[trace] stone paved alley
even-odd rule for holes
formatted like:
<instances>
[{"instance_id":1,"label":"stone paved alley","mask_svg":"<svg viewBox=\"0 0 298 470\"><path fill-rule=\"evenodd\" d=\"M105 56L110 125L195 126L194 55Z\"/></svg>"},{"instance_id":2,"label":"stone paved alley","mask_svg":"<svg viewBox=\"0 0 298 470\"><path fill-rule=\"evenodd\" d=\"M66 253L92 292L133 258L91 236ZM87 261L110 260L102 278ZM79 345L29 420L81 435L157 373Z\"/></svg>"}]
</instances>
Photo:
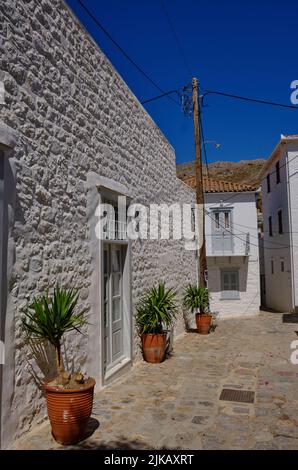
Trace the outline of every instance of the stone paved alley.
<instances>
[{"instance_id":1,"label":"stone paved alley","mask_svg":"<svg viewBox=\"0 0 298 470\"><path fill-rule=\"evenodd\" d=\"M298 323L283 323L283 315L263 312L259 317L221 321L213 333L208 336L202 336L195 333L185 333L175 342L173 355L161 365L151 365L143 362L136 365L126 377L96 394L90 428L90 436L78 445L65 447L68 449L298 449L298 366L290 363L290 343L297 338ZM60 449L65 448L55 442L51 436L49 424L45 423L32 431L15 443L13 449ZM255 404L248 404L220 401L219 397L223 388L256 391Z\"/></svg>"}]
</instances>

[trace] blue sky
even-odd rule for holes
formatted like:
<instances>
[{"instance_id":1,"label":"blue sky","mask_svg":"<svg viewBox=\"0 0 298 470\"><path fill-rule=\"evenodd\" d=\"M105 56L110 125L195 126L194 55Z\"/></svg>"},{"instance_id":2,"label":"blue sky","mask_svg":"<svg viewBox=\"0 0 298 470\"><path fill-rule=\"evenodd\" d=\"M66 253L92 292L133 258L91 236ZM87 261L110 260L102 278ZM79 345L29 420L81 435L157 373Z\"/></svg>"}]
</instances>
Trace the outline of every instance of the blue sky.
<instances>
[{"instance_id":1,"label":"blue sky","mask_svg":"<svg viewBox=\"0 0 298 470\"><path fill-rule=\"evenodd\" d=\"M140 67L165 91L180 88L191 81L192 76L198 77L202 87L237 94L290 104L290 83L298 78L298 0L245 0L241 1L219 0L163 0L182 46L191 74L186 68L168 23L160 0L81 0ZM249 103L212 95L206 98L207 107L203 108L203 121L205 140L214 140L222 145L218 151L210 143L206 146L209 162L220 160L235 161L244 159L267 158L280 137L281 133L298 133L298 110L284 109ZM193 126L191 118L185 117L180 108L167 97L145 105L148 112L175 148L177 163L194 160ZM135 69L86 14L76 0L66 0L69 5L77 15L140 101L156 96L160 93Z\"/></svg>"}]
</instances>

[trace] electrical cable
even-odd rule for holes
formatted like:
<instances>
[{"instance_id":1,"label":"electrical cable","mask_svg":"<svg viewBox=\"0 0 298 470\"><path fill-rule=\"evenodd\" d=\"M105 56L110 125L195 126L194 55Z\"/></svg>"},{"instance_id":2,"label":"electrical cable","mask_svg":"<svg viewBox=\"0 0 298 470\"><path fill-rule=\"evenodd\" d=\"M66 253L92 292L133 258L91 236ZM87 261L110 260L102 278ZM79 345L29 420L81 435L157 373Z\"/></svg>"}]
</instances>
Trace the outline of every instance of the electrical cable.
<instances>
[{"instance_id":1,"label":"electrical cable","mask_svg":"<svg viewBox=\"0 0 298 470\"><path fill-rule=\"evenodd\" d=\"M289 248L293 247L298 248L298 246L292 245L287 245L272 241L268 242L271 244L281 245L281 246L277 248L273 247L265 247L265 245L264 244L264 249L271 250L275 250ZM205 214L212 220L217 223L218 226L222 228L229 233L234 237L240 239L243 243L243 239L235 234L230 230L225 227L217 221L205 210ZM259 245L255 244L250 242L251 245L259 248ZM247 232L239 231L239 233L243 233L243 234L247 235ZM253 238L259 238L254 236L250 234Z\"/></svg>"},{"instance_id":2,"label":"electrical cable","mask_svg":"<svg viewBox=\"0 0 298 470\"><path fill-rule=\"evenodd\" d=\"M298 106L284 104L271 101L269 101L261 99L251 98L239 95L235 95L230 93L221 92L213 90L207 90L202 96L202 106L204 106L204 98L209 94L214 94L228 97L241 100L263 104L280 107L294 109L298 110Z\"/></svg>"},{"instance_id":3,"label":"electrical cable","mask_svg":"<svg viewBox=\"0 0 298 470\"><path fill-rule=\"evenodd\" d=\"M100 22L84 4L81 0L76 0L79 4L88 15L110 40L120 51L126 58L144 77L157 89L162 93L165 93L165 91L146 73L128 54L120 45L117 41L113 39L113 38L103 25ZM179 103L170 96L167 98L174 102L180 106L180 103Z\"/></svg>"},{"instance_id":4,"label":"electrical cable","mask_svg":"<svg viewBox=\"0 0 298 470\"><path fill-rule=\"evenodd\" d=\"M155 97L142 101L141 104L145 104L159 99L173 93L176 93L179 97L179 94L177 90L173 90L169 91Z\"/></svg>"},{"instance_id":5,"label":"electrical cable","mask_svg":"<svg viewBox=\"0 0 298 470\"><path fill-rule=\"evenodd\" d=\"M209 169L207 154L205 141L204 134L203 125L202 123L201 112L199 112L199 117L200 125L202 140L202 145L204 152L205 163L207 172L207 177L210 178Z\"/></svg>"},{"instance_id":6,"label":"electrical cable","mask_svg":"<svg viewBox=\"0 0 298 470\"><path fill-rule=\"evenodd\" d=\"M190 75L191 77L192 73L185 55L183 51L182 45L180 40L178 34L177 34L170 16L166 7L165 2L164 0L160 0L161 5L169 26L171 30L175 40L182 59L182 61L187 71Z\"/></svg>"}]
</instances>

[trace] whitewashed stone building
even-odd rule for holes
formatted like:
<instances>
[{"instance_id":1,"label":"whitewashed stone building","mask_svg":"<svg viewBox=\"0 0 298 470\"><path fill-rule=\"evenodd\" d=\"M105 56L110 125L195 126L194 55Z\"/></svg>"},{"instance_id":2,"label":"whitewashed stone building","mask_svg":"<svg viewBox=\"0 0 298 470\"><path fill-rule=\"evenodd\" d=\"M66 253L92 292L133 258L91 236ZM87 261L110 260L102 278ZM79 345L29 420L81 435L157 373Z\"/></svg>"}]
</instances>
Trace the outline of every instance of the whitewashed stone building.
<instances>
[{"instance_id":1,"label":"whitewashed stone building","mask_svg":"<svg viewBox=\"0 0 298 470\"><path fill-rule=\"evenodd\" d=\"M52 352L49 348L42 351L29 344L23 334L21 316L34 296L39 296L58 282L79 288L81 303L90 309L88 336L68 336L64 347L66 365L71 365L74 357L75 366L95 377L98 389L122 373L128 372L139 350L138 340L133 327L134 306L145 289L162 280L181 293L184 286L196 279L196 260L194 251L185 251L182 240L145 240L104 242L97 239L95 233L97 204L103 199L115 202L117 195L124 195L131 201L148 205L152 203L192 203L195 199L194 192L176 177L175 156L172 147L105 56L61 0L1 0L0 5L0 80L4 85L4 101L0 106L0 277L1 339L5 344L5 363L1 368L1 425L2 447L6 447L15 438L46 417L41 380L52 372L48 364ZM175 332L183 331L182 309ZM106 301L110 306L104 323ZM111 282L119 287L112 293Z\"/></svg>"},{"instance_id":2,"label":"whitewashed stone building","mask_svg":"<svg viewBox=\"0 0 298 470\"><path fill-rule=\"evenodd\" d=\"M210 178L204 176L206 250L208 274L208 285L211 295L211 311L219 318L254 315L259 312L260 302L260 292L259 261L256 194L256 189L248 185L221 181ZM183 181L194 189L196 185L194 176L184 176Z\"/></svg>"},{"instance_id":3,"label":"whitewashed stone building","mask_svg":"<svg viewBox=\"0 0 298 470\"><path fill-rule=\"evenodd\" d=\"M282 312L296 312L298 308L298 186L297 182L298 162L298 135L281 136L280 140L267 161L262 172L262 193L264 228L264 255L266 295L265 302L267 307Z\"/></svg>"}]
</instances>

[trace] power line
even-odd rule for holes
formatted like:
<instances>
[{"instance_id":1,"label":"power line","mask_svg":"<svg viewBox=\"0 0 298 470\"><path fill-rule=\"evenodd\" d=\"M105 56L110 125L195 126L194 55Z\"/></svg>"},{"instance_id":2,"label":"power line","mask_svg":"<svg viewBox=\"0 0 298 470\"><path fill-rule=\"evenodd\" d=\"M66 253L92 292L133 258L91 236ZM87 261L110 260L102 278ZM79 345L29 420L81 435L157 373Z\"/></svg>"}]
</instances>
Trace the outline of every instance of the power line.
<instances>
[{"instance_id":1,"label":"power line","mask_svg":"<svg viewBox=\"0 0 298 470\"><path fill-rule=\"evenodd\" d=\"M242 224L237 223L233 221L233 225L237 225L237 226L253 230L255 229L255 227L249 226ZM298 231L283 231L282 234L298 233ZM278 230L272 230L272 233L276 233L280 234ZM269 231L267 231L263 230L262 233L269 233Z\"/></svg>"},{"instance_id":2,"label":"power line","mask_svg":"<svg viewBox=\"0 0 298 470\"><path fill-rule=\"evenodd\" d=\"M126 58L144 77L157 89L162 93L165 93L163 89L140 67L127 53L119 44L110 34L106 29L100 22L84 4L81 0L76 0L79 4L88 15L94 22L104 33L110 40L120 51ZM180 104L170 96L167 98L174 102L180 106Z\"/></svg>"},{"instance_id":3,"label":"power line","mask_svg":"<svg viewBox=\"0 0 298 470\"><path fill-rule=\"evenodd\" d=\"M175 40L183 62L186 69L190 75L191 77L192 73L185 55L178 34L177 34L170 16L167 10L164 0L160 0L161 6L173 35Z\"/></svg>"},{"instance_id":4,"label":"power line","mask_svg":"<svg viewBox=\"0 0 298 470\"><path fill-rule=\"evenodd\" d=\"M204 106L203 102L205 97L209 94L214 94L228 97L241 100L263 104L280 107L294 109L298 110L298 106L288 105L284 104L266 100L253 98L237 95L236 95L229 93L222 92L211 90L207 90L202 96L202 106Z\"/></svg>"},{"instance_id":5,"label":"power line","mask_svg":"<svg viewBox=\"0 0 298 470\"><path fill-rule=\"evenodd\" d=\"M209 172L208 160L207 155L205 140L204 136L203 123L202 125L201 111L199 114L200 120L200 124L202 139L202 143L204 154L205 162L207 173L208 178L210 177Z\"/></svg>"},{"instance_id":6,"label":"power line","mask_svg":"<svg viewBox=\"0 0 298 470\"><path fill-rule=\"evenodd\" d=\"M269 101L261 99L253 98L222 92L211 90L206 90L201 96L202 107L204 107L204 98L209 94L214 94L218 95L246 101L251 102L279 107L285 108L294 109L298 110L298 106L288 105L271 101ZM151 99L158 99L158 96Z\"/></svg>"},{"instance_id":7,"label":"power line","mask_svg":"<svg viewBox=\"0 0 298 470\"><path fill-rule=\"evenodd\" d=\"M219 226L229 233L234 237L240 239L243 243L243 239L236 234L219 223L219 221L214 218L205 210L205 214ZM298 246L292 245L283 244L278 242L271 241L268 243L272 244L279 245L281 246L278 248L272 247L268 247L268 248L264 246L264 248L273 250L282 249L293 247L298 248ZM241 234L247 235L247 232L242 231L238 229L239 234L243 233ZM259 248L259 245L250 242L250 244ZM251 234L250 234L251 237L258 239L259 238L255 236Z\"/></svg>"},{"instance_id":8,"label":"power line","mask_svg":"<svg viewBox=\"0 0 298 470\"><path fill-rule=\"evenodd\" d=\"M141 104L145 104L159 99L163 97L167 96L173 93L176 93L179 97L179 94L177 90L172 90L170 91L169 91L157 96L146 100L141 102Z\"/></svg>"}]
</instances>

